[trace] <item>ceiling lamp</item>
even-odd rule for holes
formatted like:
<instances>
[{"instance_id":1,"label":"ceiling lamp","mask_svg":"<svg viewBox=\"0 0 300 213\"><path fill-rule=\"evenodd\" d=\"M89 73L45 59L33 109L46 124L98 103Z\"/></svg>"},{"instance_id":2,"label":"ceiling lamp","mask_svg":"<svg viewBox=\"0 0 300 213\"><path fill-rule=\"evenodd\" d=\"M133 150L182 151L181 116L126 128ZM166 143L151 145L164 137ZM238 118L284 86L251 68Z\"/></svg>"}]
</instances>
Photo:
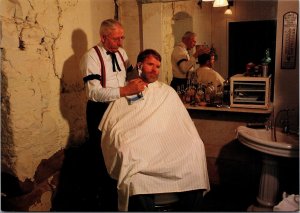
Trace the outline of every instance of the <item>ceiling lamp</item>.
<instances>
[{"instance_id":1,"label":"ceiling lamp","mask_svg":"<svg viewBox=\"0 0 300 213\"><path fill-rule=\"evenodd\" d=\"M215 0L213 4L213 7L221 7L228 6L228 1L226 0Z\"/></svg>"}]
</instances>

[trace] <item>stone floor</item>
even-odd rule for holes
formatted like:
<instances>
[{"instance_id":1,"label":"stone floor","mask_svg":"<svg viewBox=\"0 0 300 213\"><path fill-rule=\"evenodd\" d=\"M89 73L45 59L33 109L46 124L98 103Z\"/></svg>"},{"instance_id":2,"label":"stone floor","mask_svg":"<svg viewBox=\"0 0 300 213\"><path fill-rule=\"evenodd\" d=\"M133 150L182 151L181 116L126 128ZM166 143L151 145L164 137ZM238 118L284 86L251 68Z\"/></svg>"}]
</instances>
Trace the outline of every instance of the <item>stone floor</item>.
<instances>
[{"instance_id":1,"label":"stone floor","mask_svg":"<svg viewBox=\"0 0 300 213\"><path fill-rule=\"evenodd\" d=\"M61 176L61 186L58 187L58 192L54 198L52 211L117 211L117 207L116 194L108 193L111 183L106 175L98 172L101 165L98 165L90 163L97 158L91 154L90 150L73 149L66 152L66 157ZM209 174L215 177L209 177L212 179L211 184L211 190L205 195L203 207L203 211L240 211L246 211L248 207L254 202L257 192L259 179L259 175L250 175L252 170L260 166L253 167L242 159L235 160L242 155L236 153L234 161L232 155L230 159L225 156L231 155L230 150L237 145L233 144L225 148L219 153L217 159L214 154L207 157Z\"/></svg>"},{"instance_id":2,"label":"stone floor","mask_svg":"<svg viewBox=\"0 0 300 213\"><path fill-rule=\"evenodd\" d=\"M206 146L208 171L211 185L211 190L204 196L203 211L208 212L245 212L249 206L255 202L258 189L261 167L260 155L234 141L223 146L216 152L216 147ZM65 151L65 156L57 188L57 192L53 197L53 199L51 211L78 211L82 212L103 211L117 211L117 195L110 190L115 183L108 177L106 173L101 171L105 171L103 163L99 157L98 149L91 147L81 146L83 147L71 148ZM290 193L299 194L299 163L298 159L294 160L284 159L279 159L280 173L280 194L284 191ZM6 202L2 200L2 211L14 211L13 206L5 206Z\"/></svg>"}]
</instances>

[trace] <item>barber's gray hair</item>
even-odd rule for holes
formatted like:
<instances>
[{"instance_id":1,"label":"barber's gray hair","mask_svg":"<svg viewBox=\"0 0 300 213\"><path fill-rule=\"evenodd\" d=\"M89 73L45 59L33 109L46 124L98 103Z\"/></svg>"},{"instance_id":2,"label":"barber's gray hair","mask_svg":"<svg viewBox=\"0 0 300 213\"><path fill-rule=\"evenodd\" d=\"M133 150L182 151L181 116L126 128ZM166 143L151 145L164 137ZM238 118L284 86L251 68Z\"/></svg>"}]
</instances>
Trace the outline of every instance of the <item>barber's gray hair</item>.
<instances>
[{"instance_id":1,"label":"barber's gray hair","mask_svg":"<svg viewBox=\"0 0 300 213\"><path fill-rule=\"evenodd\" d=\"M189 31L185 32L185 33L182 38L183 39L191 38L192 37L196 36L196 33Z\"/></svg>"},{"instance_id":2,"label":"barber's gray hair","mask_svg":"<svg viewBox=\"0 0 300 213\"><path fill-rule=\"evenodd\" d=\"M110 34L112 30L116 29L116 27L120 27L123 28L122 24L118 21L114 19L106 19L108 20L104 20L101 24L100 29L100 36L106 36Z\"/></svg>"}]
</instances>

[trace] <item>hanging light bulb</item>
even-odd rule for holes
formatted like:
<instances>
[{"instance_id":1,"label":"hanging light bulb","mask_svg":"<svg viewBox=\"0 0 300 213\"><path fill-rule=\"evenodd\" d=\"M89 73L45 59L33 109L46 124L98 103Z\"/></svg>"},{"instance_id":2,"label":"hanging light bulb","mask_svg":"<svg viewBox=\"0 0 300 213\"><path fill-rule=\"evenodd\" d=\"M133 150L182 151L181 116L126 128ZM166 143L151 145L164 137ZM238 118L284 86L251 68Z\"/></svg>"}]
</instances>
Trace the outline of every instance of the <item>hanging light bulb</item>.
<instances>
[{"instance_id":1,"label":"hanging light bulb","mask_svg":"<svg viewBox=\"0 0 300 213\"><path fill-rule=\"evenodd\" d=\"M232 15L232 9L231 11L229 4L224 14L228 15Z\"/></svg>"},{"instance_id":2,"label":"hanging light bulb","mask_svg":"<svg viewBox=\"0 0 300 213\"><path fill-rule=\"evenodd\" d=\"M214 7L221 7L228 6L228 1L226 0L215 0L213 6Z\"/></svg>"}]
</instances>

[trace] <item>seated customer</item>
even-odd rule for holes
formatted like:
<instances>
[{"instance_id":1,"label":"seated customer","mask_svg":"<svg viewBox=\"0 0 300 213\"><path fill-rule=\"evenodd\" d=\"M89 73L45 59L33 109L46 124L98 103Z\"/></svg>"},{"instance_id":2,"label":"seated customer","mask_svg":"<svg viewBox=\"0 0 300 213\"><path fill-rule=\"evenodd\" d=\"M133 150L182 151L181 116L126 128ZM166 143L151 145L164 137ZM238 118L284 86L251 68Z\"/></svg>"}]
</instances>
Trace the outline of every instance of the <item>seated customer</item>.
<instances>
[{"instance_id":1,"label":"seated customer","mask_svg":"<svg viewBox=\"0 0 300 213\"><path fill-rule=\"evenodd\" d=\"M212 82L214 87L217 88L219 85L223 87L223 82L225 81L224 79L219 73L212 69L212 66L211 61L215 61L213 60L211 60L211 55L205 53L198 56L198 62L200 66L199 67L196 71L196 75L197 81L198 83L207 84Z\"/></svg>"},{"instance_id":2,"label":"seated customer","mask_svg":"<svg viewBox=\"0 0 300 213\"><path fill-rule=\"evenodd\" d=\"M102 132L102 140L101 145L107 170L111 177L118 181L118 206L120 211L154 211L154 194L167 193L175 193L179 199L179 211L199 211L204 192L210 190L204 145L192 120L182 102L173 88L166 84L158 81L159 70L161 62L161 57L159 53L152 49L148 49L141 52L137 58L137 67L140 71L142 80L148 84L143 93L143 99L136 102L130 105L126 98L121 98L111 103L104 115L99 127Z\"/></svg>"}]
</instances>

